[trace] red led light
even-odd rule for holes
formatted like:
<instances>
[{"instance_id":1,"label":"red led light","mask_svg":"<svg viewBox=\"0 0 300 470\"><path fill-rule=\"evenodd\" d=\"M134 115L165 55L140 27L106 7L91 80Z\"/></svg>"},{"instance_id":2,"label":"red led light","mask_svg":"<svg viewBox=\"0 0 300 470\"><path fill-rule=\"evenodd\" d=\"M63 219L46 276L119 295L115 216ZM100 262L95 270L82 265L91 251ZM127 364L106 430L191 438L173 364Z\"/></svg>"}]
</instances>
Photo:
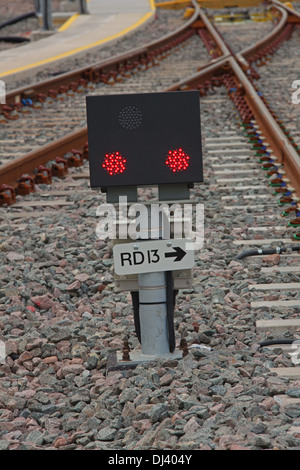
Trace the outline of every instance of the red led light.
<instances>
[{"instance_id":1,"label":"red led light","mask_svg":"<svg viewBox=\"0 0 300 470\"><path fill-rule=\"evenodd\" d=\"M184 152L182 148L171 150L168 153L165 163L173 172L185 171L189 166L189 161L190 157Z\"/></svg>"},{"instance_id":2,"label":"red led light","mask_svg":"<svg viewBox=\"0 0 300 470\"><path fill-rule=\"evenodd\" d=\"M118 152L112 152L114 153L109 153L105 155L105 158L102 167L107 171L109 175L114 176L112 175L120 174L124 172L126 168L126 159Z\"/></svg>"}]
</instances>

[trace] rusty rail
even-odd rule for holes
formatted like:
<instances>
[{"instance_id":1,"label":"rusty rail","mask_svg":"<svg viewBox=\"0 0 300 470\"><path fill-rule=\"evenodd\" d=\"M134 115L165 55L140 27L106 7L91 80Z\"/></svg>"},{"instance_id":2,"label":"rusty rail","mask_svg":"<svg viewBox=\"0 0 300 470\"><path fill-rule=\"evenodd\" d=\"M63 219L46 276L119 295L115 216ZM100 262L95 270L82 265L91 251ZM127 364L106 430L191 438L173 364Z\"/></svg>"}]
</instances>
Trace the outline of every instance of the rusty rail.
<instances>
[{"instance_id":1,"label":"rusty rail","mask_svg":"<svg viewBox=\"0 0 300 470\"><path fill-rule=\"evenodd\" d=\"M69 152L73 148L83 148L87 140L87 128L81 128L81 129L42 147L14 160L11 162L0 166L0 186L3 184L14 184L19 177L24 174L29 174L39 166L64 155Z\"/></svg>"},{"instance_id":2,"label":"rusty rail","mask_svg":"<svg viewBox=\"0 0 300 470\"><path fill-rule=\"evenodd\" d=\"M201 97L205 93L208 87L222 85L222 77L229 74L234 77L238 91L242 94L257 123L258 123L279 161L284 164L289 177L294 186L300 194L300 157L287 138L276 121L259 96L244 70L245 62L245 55L248 58L259 49L260 50L277 37L282 31L287 22L290 15L294 15L294 11L287 8L283 9L276 0L272 3L281 15L279 22L274 30L262 41L246 49L237 55L233 54L223 41L217 30L210 22L204 13L199 8L195 0L191 0L196 10L189 23L191 27L195 21L200 19L203 28L205 27L224 55L219 58L211 61L198 72L174 85L165 91L170 91L190 89L198 89ZM31 173L37 166L64 154L69 151L71 147L82 146L87 139L87 129L85 127L51 144L47 145L38 150L18 159L11 163L0 167L0 184L13 182L25 172ZM84 71L95 74L116 62L112 59L106 63L95 64ZM150 50L159 41L155 41L148 50L141 48L131 51L131 58L138 57ZM164 47L168 38L174 39L174 35L170 34L163 38ZM117 56L124 66L127 55ZM70 78L70 74L66 74L63 79ZM300 15L296 14L297 22Z\"/></svg>"},{"instance_id":3,"label":"rusty rail","mask_svg":"<svg viewBox=\"0 0 300 470\"><path fill-rule=\"evenodd\" d=\"M266 36L260 41L256 43L245 48L236 54L236 58L244 65L244 60L248 60L252 56L254 56L260 52L268 46L271 42L275 40L278 35L283 31L287 23L288 15L287 11L280 7L277 7L277 11L281 14L279 21L273 30Z\"/></svg>"},{"instance_id":4,"label":"rusty rail","mask_svg":"<svg viewBox=\"0 0 300 470\"><path fill-rule=\"evenodd\" d=\"M191 0L195 10L191 18L176 30L163 36L159 39L151 42L144 46L133 49L128 52L113 56L110 59L95 63L87 67L79 68L71 72L63 73L56 77L13 90L6 95L6 104L0 104L0 114L5 109L12 108L12 109L20 107L23 99L39 100L43 101L49 92L53 94L63 93L70 89L76 90L79 86L87 81L97 82L102 81L106 82L113 81L117 74L126 69L131 70L137 63L141 64L151 61L154 57L170 48L175 46L195 32L192 26L198 18L200 9L196 1Z\"/></svg>"},{"instance_id":5,"label":"rusty rail","mask_svg":"<svg viewBox=\"0 0 300 470\"><path fill-rule=\"evenodd\" d=\"M252 84L248 79L246 75L232 56L229 61L232 70L238 82L242 85L247 103L252 112L254 117L266 140L272 149L279 162L283 163L288 176L292 184L300 195L300 156L290 143L289 140L264 103Z\"/></svg>"},{"instance_id":6,"label":"rusty rail","mask_svg":"<svg viewBox=\"0 0 300 470\"><path fill-rule=\"evenodd\" d=\"M249 61L254 58L280 37L284 39L284 32L287 25L295 23L295 20L288 22L291 15L300 23L300 14L287 7L282 8L279 2L277 0L269 3L280 13L280 18L277 25L267 36L257 43L246 48L237 54L233 54L223 41L221 36L216 28L211 24L202 11L200 12L200 16L207 29L210 33L215 42L222 51L224 55L213 64L204 67L202 71L172 87L169 91L193 88L199 89L200 84L217 76L222 76L222 73L228 73L234 76L238 93L239 91L241 101L244 102L250 111L246 113L249 119L253 116L263 133L265 138L273 152L279 162L283 164L288 177L299 196L300 194L300 156L291 143L269 110L249 79L245 72L249 69ZM243 108L241 114L243 116Z\"/></svg>"},{"instance_id":7,"label":"rusty rail","mask_svg":"<svg viewBox=\"0 0 300 470\"><path fill-rule=\"evenodd\" d=\"M90 80L96 82L102 81L109 82L110 77L115 78L117 74L125 69L130 70L138 63L142 65L157 55L162 54L170 48L177 46L178 44L188 38L191 34L195 34L195 30L192 26L199 17L200 8L195 0L191 0L195 10L191 18L185 22L185 24L173 32L165 35L161 38L151 42L144 46L136 48L126 53L117 55L108 60L102 61L94 64L88 67L81 68L74 71L62 74L57 77L40 82L27 86L19 88L7 94L6 99L7 103L4 105L0 105L0 113L5 108L17 109L21 104L22 99L35 99L43 101L46 94L51 93L55 95L66 92L66 90L71 89L76 90L80 84ZM32 173L39 165L43 165L47 162L62 156L69 151L73 147L80 147L84 145L87 140L87 128L84 127L52 143L46 145L0 167L0 186L4 184L13 184L25 173Z\"/></svg>"},{"instance_id":8,"label":"rusty rail","mask_svg":"<svg viewBox=\"0 0 300 470\"><path fill-rule=\"evenodd\" d=\"M275 28L264 38L253 45L246 48L237 54L233 54L225 44L222 45L222 38L216 28L212 26L201 11L200 15L208 30L224 54L223 60L219 62L219 66L226 70L230 68L230 72L233 73L237 87L242 99L246 102L253 116L263 133L279 162L284 164L285 170L292 184L300 196L300 156L291 143L271 113L247 76L245 70L249 69L249 61L256 58L260 52L264 51L271 44L285 38L284 31L291 25L296 22L300 22L300 14L275 0L269 4L279 12L280 18ZM203 73L194 78L185 86L194 86L195 82L205 76L205 70ZM291 15L293 20L289 21Z\"/></svg>"}]
</instances>

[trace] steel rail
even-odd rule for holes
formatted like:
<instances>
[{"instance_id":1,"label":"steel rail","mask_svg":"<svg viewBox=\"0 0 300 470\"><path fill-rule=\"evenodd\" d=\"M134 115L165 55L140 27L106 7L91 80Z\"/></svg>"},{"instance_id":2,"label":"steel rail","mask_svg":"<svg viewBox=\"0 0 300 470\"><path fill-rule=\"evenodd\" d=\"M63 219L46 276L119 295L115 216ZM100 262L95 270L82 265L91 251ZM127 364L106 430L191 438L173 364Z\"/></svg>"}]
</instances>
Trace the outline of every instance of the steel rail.
<instances>
[{"instance_id":1,"label":"steel rail","mask_svg":"<svg viewBox=\"0 0 300 470\"><path fill-rule=\"evenodd\" d=\"M8 163L0 166L0 185L5 184L12 185L24 174L30 174L41 165L43 165L48 162L64 155L69 152L73 148L82 148L87 140L87 128L84 127L65 136L49 144L40 147L39 149L35 150Z\"/></svg>"},{"instance_id":2,"label":"steel rail","mask_svg":"<svg viewBox=\"0 0 300 470\"><path fill-rule=\"evenodd\" d=\"M204 82L210 80L214 77L219 77L221 78L224 73L228 72L229 68L229 64L228 59L229 59L229 55L214 61L215 62L204 66L203 69L192 75L176 83L167 89L166 92L173 91L179 91L189 89L196 89Z\"/></svg>"},{"instance_id":3,"label":"steel rail","mask_svg":"<svg viewBox=\"0 0 300 470\"><path fill-rule=\"evenodd\" d=\"M252 84L248 79L244 72L233 57L229 57L230 66L238 81L242 85L244 92L244 96L250 109L252 110L254 117L266 140L272 149L279 162L283 164L289 179L297 192L300 196L300 156L293 147L284 133L260 97Z\"/></svg>"},{"instance_id":4,"label":"steel rail","mask_svg":"<svg viewBox=\"0 0 300 470\"><path fill-rule=\"evenodd\" d=\"M191 18L182 26L175 31L167 34L157 40L150 42L145 46L136 48L126 53L117 55L108 60L96 63L91 66L75 70L75 71L63 74L58 77L28 86L17 89L7 95L7 102L6 106L12 103L19 103L21 99L30 97L34 94L45 93L54 88L70 84L71 81L79 80L82 78L87 78L99 80L99 76L100 72L110 71L114 66L116 71L120 63L123 64L127 61L132 61L137 60L150 54L158 48L163 50L170 42L175 41L183 34L187 31L192 30L191 27L199 17L200 8L195 0L191 0L195 10ZM71 133L55 141L16 159L13 161L0 166L0 186L4 184L13 185L24 174L30 174L39 166L64 155L72 148L82 147L88 139L87 131L87 127L83 127L78 130Z\"/></svg>"},{"instance_id":5,"label":"steel rail","mask_svg":"<svg viewBox=\"0 0 300 470\"><path fill-rule=\"evenodd\" d=\"M287 23L288 18L288 14L282 7L277 7L277 9L281 14L280 20L273 30L266 36L261 40L254 44L247 47L236 53L236 58L242 63L244 63L243 59L247 60L249 58L259 52L264 48L270 44L283 30Z\"/></svg>"},{"instance_id":6,"label":"steel rail","mask_svg":"<svg viewBox=\"0 0 300 470\"><path fill-rule=\"evenodd\" d=\"M52 143L44 145L38 149L16 159L9 163L0 166L0 185L5 184L13 185L18 178L25 173L31 173L39 166L64 155L73 147L78 148L82 147L88 139L87 127L85 126L78 130L59 139ZM198 85L204 81L209 80L213 77L221 76L228 68L228 57L224 58L206 66L202 70L186 79L184 79L166 90L166 92L183 90L187 87L192 89L197 88Z\"/></svg>"},{"instance_id":7,"label":"steel rail","mask_svg":"<svg viewBox=\"0 0 300 470\"><path fill-rule=\"evenodd\" d=\"M132 49L126 53L116 55L107 60L96 62L86 67L79 68L71 72L67 72L55 77L23 87L20 87L6 94L6 104L0 104L0 114L4 107L19 105L23 99L34 98L41 94L46 94L52 90L59 91L60 87L68 86L73 83L82 80L101 81L101 75L116 74L125 65L151 58L156 51L162 50L166 47L173 41L175 46L177 41L186 31L193 31L192 26L199 17L200 8L195 0L190 0L195 10L192 16L181 26L174 31L165 35L160 38L140 47Z\"/></svg>"},{"instance_id":8,"label":"steel rail","mask_svg":"<svg viewBox=\"0 0 300 470\"><path fill-rule=\"evenodd\" d=\"M281 128L260 97L250 81L248 79L244 72L248 67L248 62L244 63L252 56L260 52L275 40L284 30L287 24L300 23L300 14L294 10L276 0L270 0L269 5L281 13L281 17L275 28L265 37L254 45L244 49L235 55L235 57L242 67L242 71L232 57L229 60L232 69L237 79L243 86L245 93L245 98L249 106L252 111L256 121L274 152L279 162L283 164L288 177L298 194L300 196L300 157Z\"/></svg>"},{"instance_id":9,"label":"steel rail","mask_svg":"<svg viewBox=\"0 0 300 470\"><path fill-rule=\"evenodd\" d=\"M258 94L251 82L248 78L243 69L248 68L248 63L246 63L247 67L245 67L245 56L248 57L262 49L277 37L282 32L288 21L289 15L295 15L295 17L300 19L300 15L289 7L281 8L281 4L276 0L269 2L282 14L279 22L272 32L256 44L245 49L238 54L233 54L224 42L218 31L208 20L202 11L200 15L208 30L226 57L225 59L236 78L237 86L242 93L258 124L279 162L283 164L289 178L297 192L300 196L300 156L293 147L288 139ZM190 82L190 86L197 81L196 77ZM198 79L202 76L198 74ZM222 63L223 67L227 65Z\"/></svg>"},{"instance_id":10,"label":"steel rail","mask_svg":"<svg viewBox=\"0 0 300 470\"><path fill-rule=\"evenodd\" d=\"M232 73L236 77L238 88L243 91L246 101L254 116L263 131L266 138L281 162L284 163L290 178L297 190L299 190L300 174L300 157L290 144L288 140L267 108L259 96L234 56L223 41L217 30L209 21L204 13L199 8L196 3L193 19L200 18L216 43L220 48L224 55L206 65L197 73L175 84L164 91L170 91L199 88L200 84L211 79L220 77L225 73ZM59 139L56 143L48 144L40 149L20 158L9 164L3 165L0 169L0 184L8 184L14 182L25 171L30 173L40 164L44 164L57 156L61 156L69 151L71 147L80 146L84 144L87 140L87 128L85 127L63 138ZM279 34L281 28L276 28L276 33ZM195 0L191 1L195 5Z\"/></svg>"},{"instance_id":11,"label":"steel rail","mask_svg":"<svg viewBox=\"0 0 300 470\"><path fill-rule=\"evenodd\" d=\"M284 3L279 2L281 1L275 0L269 0L268 4L272 6L276 6L283 9L287 11L290 16L296 18L296 21L300 20L300 13L297 11L289 7ZM291 21L294 22L294 20Z\"/></svg>"},{"instance_id":12,"label":"steel rail","mask_svg":"<svg viewBox=\"0 0 300 470\"><path fill-rule=\"evenodd\" d=\"M224 56L230 55L231 53L230 49L228 47L218 33L216 29L202 10L200 10L199 15L205 26L208 31L219 48Z\"/></svg>"},{"instance_id":13,"label":"steel rail","mask_svg":"<svg viewBox=\"0 0 300 470\"><path fill-rule=\"evenodd\" d=\"M249 47L243 50L238 54L233 54L223 41L223 40L217 29L210 23L205 14L201 11L200 16L211 35L222 51L224 55L223 59L217 61L215 66L210 65L197 74L183 81L179 84L175 84L169 91L179 90L185 88L196 88L201 80L210 78L213 75L220 72L220 68L229 70L234 74L239 91L241 91L248 106L251 110L256 121L273 151L279 162L283 164L288 177L299 196L300 194L300 157L260 97L245 73L249 66L247 62L245 68L245 59L261 50L273 41L283 30L287 24L289 16L297 13L295 16L300 19L300 15L293 10L287 7L285 9L281 8L281 4L276 0L270 3L282 14L279 22L272 32L267 35L264 39Z\"/></svg>"},{"instance_id":14,"label":"steel rail","mask_svg":"<svg viewBox=\"0 0 300 470\"><path fill-rule=\"evenodd\" d=\"M255 44L248 47L242 50L235 54L236 59L237 59L241 66L244 70L248 70L250 66L251 59L263 52L276 38L279 34L283 32L287 24L288 17L288 13L284 10L280 8L277 9L281 12L281 17L278 23L274 29L266 36L260 41Z\"/></svg>"}]
</instances>

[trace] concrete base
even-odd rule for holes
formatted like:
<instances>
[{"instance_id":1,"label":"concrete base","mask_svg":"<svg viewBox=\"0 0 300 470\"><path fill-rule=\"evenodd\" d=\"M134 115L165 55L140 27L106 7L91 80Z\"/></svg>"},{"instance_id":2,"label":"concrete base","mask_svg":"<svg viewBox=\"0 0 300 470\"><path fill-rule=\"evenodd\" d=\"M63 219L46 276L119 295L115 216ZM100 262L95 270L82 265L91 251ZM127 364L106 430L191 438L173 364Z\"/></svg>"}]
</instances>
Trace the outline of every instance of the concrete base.
<instances>
[{"instance_id":1,"label":"concrete base","mask_svg":"<svg viewBox=\"0 0 300 470\"><path fill-rule=\"evenodd\" d=\"M52 14L52 18L53 28L57 29L61 27L74 13L75 15L75 12L55 12L53 13ZM43 25L43 18L41 14L39 14L37 15L40 28L42 29Z\"/></svg>"},{"instance_id":2,"label":"concrete base","mask_svg":"<svg viewBox=\"0 0 300 470\"><path fill-rule=\"evenodd\" d=\"M117 354L117 358L118 364L123 365L142 364L140 363L150 362L154 361L158 359L182 359L182 351L176 351L176 350L172 353L171 353L160 355L151 355L140 353L130 353L130 359L131 360L127 361L122 360L122 354Z\"/></svg>"},{"instance_id":3,"label":"concrete base","mask_svg":"<svg viewBox=\"0 0 300 470\"><path fill-rule=\"evenodd\" d=\"M32 31L30 36L32 41L37 41L41 39L47 38L51 36L57 32L54 30L35 30L37 31Z\"/></svg>"},{"instance_id":4,"label":"concrete base","mask_svg":"<svg viewBox=\"0 0 300 470\"><path fill-rule=\"evenodd\" d=\"M143 352L137 353L130 353L130 360L124 361L121 353L116 353L110 354L107 360L107 368L106 366L107 373L116 371L120 371L124 370L133 369L141 364L163 359L164 360L178 360L182 359L182 350L175 350L174 352L162 355L148 355L141 353Z\"/></svg>"}]
</instances>

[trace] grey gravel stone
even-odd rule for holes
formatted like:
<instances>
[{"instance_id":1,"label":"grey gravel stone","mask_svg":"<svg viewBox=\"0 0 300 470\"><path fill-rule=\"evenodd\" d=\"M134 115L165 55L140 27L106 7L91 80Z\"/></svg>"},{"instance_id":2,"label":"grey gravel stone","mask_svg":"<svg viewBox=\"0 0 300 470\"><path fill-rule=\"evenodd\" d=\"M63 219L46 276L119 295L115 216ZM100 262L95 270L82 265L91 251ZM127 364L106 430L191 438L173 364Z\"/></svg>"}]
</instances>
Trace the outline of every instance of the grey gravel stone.
<instances>
[{"instance_id":1,"label":"grey gravel stone","mask_svg":"<svg viewBox=\"0 0 300 470\"><path fill-rule=\"evenodd\" d=\"M97 439L101 441L113 441L113 440L117 433L117 430L113 428L107 427L106 427L102 429L97 433Z\"/></svg>"},{"instance_id":2,"label":"grey gravel stone","mask_svg":"<svg viewBox=\"0 0 300 470\"><path fill-rule=\"evenodd\" d=\"M300 398L300 388L293 388L288 390L287 389L286 394L289 396L295 398Z\"/></svg>"}]
</instances>

